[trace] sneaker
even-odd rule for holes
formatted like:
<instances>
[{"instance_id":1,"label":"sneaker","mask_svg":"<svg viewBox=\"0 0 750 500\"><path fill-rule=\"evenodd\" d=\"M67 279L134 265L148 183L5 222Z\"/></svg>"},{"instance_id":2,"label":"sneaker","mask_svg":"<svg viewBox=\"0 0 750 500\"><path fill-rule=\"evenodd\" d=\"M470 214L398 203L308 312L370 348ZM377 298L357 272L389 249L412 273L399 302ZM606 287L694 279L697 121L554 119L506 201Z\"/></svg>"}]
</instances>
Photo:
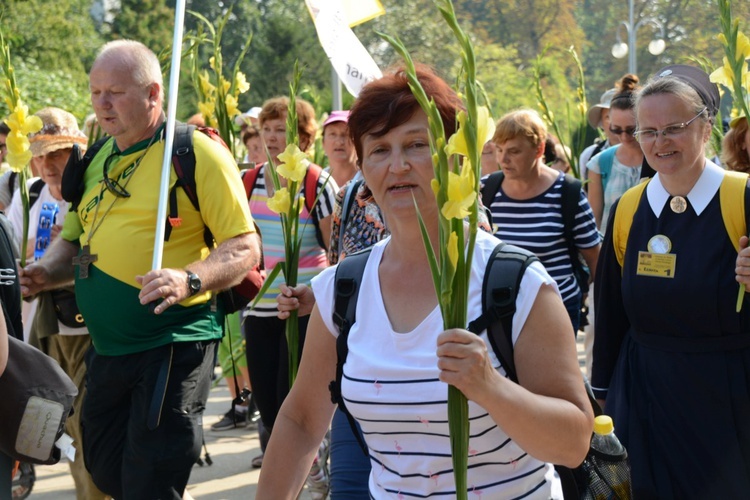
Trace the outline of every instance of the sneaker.
<instances>
[{"instance_id":1,"label":"sneaker","mask_svg":"<svg viewBox=\"0 0 750 500\"><path fill-rule=\"evenodd\" d=\"M326 500L330 491L330 477L328 467L329 445L327 436L322 442L314 461L306 482L308 491L312 500Z\"/></svg>"},{"instance_id":2,"label":"sneaker","mask_svg":"<svg viewBox=\"0 0 750 500\"><path fill-rule=\"evenodd\" d=\"M247 412L238 412L230 408L228 412L224 414L221 420L211 425L211 430L216 431L222 431L237 428L245 428L247 425Z\"/></svg>"},{"instance_id":3,"label":"sneaker","mask_svg":"<svg viewBox=\"0 0 750 500\"><path fill-rule=\"evenodd\" d=\"M253 468L261 468L264 456L264 453L261 453L261 454L255 457L251 460L251 464Z\"/></svg>"}]
</instances>

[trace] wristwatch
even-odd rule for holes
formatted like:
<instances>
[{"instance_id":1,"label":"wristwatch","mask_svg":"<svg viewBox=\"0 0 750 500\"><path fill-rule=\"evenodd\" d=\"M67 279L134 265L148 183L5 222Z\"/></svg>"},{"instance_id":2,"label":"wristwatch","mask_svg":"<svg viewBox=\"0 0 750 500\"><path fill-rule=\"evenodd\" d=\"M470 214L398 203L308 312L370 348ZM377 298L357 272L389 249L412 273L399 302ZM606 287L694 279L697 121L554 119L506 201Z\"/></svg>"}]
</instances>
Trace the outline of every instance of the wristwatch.
<instances>
[{"instance_id":1,"label":"wristwatch","mask_svg":"<svg viewBox=\"0 0 750 500\"><path fill-rule=\"evenodd\" d=\"M201 280L198 275L186 269L185 271L187 275L187 284L189 292L189 296L193 296L201 291L202 284Z\"/></svg>"}]
</instances>

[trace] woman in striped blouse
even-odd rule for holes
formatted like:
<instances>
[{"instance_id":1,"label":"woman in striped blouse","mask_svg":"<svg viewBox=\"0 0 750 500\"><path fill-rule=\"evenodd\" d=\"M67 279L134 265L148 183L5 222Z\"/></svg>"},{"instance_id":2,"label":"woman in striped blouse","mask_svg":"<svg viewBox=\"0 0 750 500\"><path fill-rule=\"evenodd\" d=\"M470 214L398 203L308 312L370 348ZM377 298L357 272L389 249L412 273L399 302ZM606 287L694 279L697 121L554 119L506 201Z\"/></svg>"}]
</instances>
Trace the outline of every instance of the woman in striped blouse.
<instances>
[{"instance_id":1,"label":"woman in striped blouse","mask_svg":"<svg viewBox=\"0 0 750 500\"><path fill-rule=\"evenodd\" d=\"M530 251L536 255L557 284L572 323L573 331L577 332L580 320L582 292L576 280L571 259L579 256L571 256L570 248L574 246L583 257L593 277L595 270L601 241L590 206L582 190L577 195L574 227L567 229L573 238L572 242L567 240L563 214L563 191L564 174L546 165L543 158L547 129L538 113L529 109L521 109L505 115L498 121L493 141L497 147L498 157L504 177L489 206L496 230L495 235L502 240ZM481 189L485 190L483 177ZM487 199L486 192L482 198Z\"/></svg>"}]
</instances>

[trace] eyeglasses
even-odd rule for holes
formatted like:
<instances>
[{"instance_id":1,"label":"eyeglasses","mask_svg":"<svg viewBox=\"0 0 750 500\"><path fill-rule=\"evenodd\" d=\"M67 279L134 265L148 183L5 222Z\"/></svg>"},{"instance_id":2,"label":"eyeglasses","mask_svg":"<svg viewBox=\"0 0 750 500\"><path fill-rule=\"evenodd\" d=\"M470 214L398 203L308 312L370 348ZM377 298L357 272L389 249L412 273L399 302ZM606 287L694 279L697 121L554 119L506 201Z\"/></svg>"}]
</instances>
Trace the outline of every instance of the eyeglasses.
<instances>
[{"instance_id":1,"label":"eyeglasses","mask_svg":"<svg viewBox=\"0 0 750 500\"><path fill-rule=\"evenodd\" d=\"M610 125L609 131L613 134L618 136L623 134L624 133L631 136L636 132L636 127L618 128L612 128Z\"/></svg>"},{"instance_id":2,"label":"eyeglasses","mask_svg":"<svg viewBox=\"0 0 750 500\"><path fill-rule=\"evenodd\" d=\"M689 125L701 116L708 109L705 106L700 112L687 122L668 126L661 130L655 129L645 129L636 131L634 135L637 141L642 144L652 143L661 135L667 138L674 138L678 137L684 133Z\"/></svg>"},{"instance_id":3,"label":"eyeglasses","mask_svg":"<svg viewBox=\"0 0 750 500\"><path fill-rule=\"evenodd\" d=\"M104 163L103 170L103 181L108 191L109 191L117 197L124 198L128 198L132 195L119 183L117 179L110 178L108 174L109 169L112 162L115 158L119 158L119 153L115 152L108 156Z\"/></svg>"}]
</instances>

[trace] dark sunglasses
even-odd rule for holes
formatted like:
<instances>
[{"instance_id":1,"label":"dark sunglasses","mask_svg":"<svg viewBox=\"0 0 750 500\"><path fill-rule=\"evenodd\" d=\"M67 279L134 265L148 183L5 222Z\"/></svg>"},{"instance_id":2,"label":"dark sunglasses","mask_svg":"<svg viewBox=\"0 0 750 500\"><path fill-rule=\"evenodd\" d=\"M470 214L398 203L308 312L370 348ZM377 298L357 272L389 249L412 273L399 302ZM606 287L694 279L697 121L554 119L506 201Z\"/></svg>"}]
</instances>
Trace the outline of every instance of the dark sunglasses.
<instances>
[{"instance_id":1,"label":"dark sunglasses","mask_svg":"<svg viewBox=\"0 0 750 500\"><path fill-rule=\"evenodd\" d=\"M103 168L103 181L108 191L117 197L124 198L128 198L132 195L119 183L117 179L110 178L108 174L109 169L112 162L115 158L120 156L118 152L113 153L105 160Z\"/></svg>"},{"instance_id":2,"label":"dark sunglasses","mask_svg":"<svg viewBox=\"0 0 750 500\"><path fill-rule=\"evenodd\" d=\"M618 136L623 134L624 132L628 135L633 136L636 131L636 127L628 127L624 129L620 128L614 128L610 126L609 131L613 134Z\"/></svg>"}]
</instances>

